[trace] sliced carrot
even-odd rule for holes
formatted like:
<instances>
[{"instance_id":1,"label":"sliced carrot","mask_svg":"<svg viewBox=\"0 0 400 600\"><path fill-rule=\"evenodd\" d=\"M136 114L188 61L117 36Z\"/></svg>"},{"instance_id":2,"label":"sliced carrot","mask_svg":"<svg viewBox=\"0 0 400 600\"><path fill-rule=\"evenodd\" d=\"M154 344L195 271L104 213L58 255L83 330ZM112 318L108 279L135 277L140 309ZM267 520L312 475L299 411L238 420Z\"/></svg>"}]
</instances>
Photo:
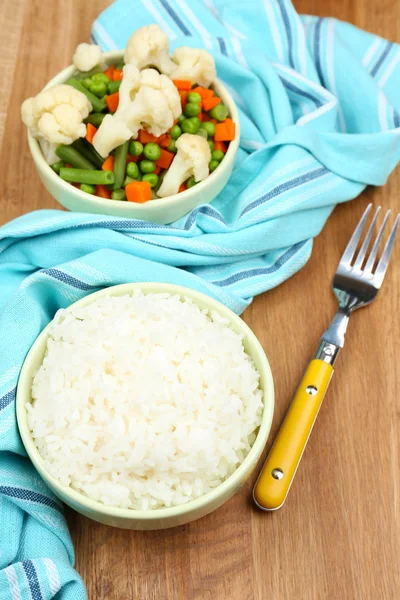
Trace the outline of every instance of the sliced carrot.
<instances>
[{"instance_id":1,"label":"sliced carrot","mask_svg":"<svg viewBox=\"0 0 400 600\"><path fill-rule=\"evenodd\" d=\"M185 191L187 188L186 182L183 182L180 186L178 192L179 193Z\"/></svg>"},{"instance_id":2,"label":"sliced carrot","mask_svg":"<svg viewBox=\"0 0 400 600\"><path fill-rule=\"evenodd\" d=\"M123 72L122 69L117 69L115 68L113 72L113 81L118 81L122 80L123 76Z\"/></svg>"},{"instance_id":3,"label":"sliced carrot","mask_svg":"<svg viewBox=\"0 0 400 600\"><path fill-rule=\"evenodd\" d=\"M187 80L172 80L174 84L177 88L178 90L182 90L189 91L191 90L192 85L191 81Z\"/></svg>"},{"instance_id":4,"label":"sliced carrot","mask_svg":"<svg viewBox=\"0 0 400 600\"><path fill-rule=\"evenodd\" d=\"M71 185L77 188L78 189L80 189L80 185L82 184L76 183L72 183Z\"/></svg>"},{"instance_id":5,"label":"sliced carrot","mask_svg":"<svg viewBox=\"0 0 400 600\"><path fill-rule=\"evenodd\" d=\"M181 91L180 89L179 94L180 95L182 110L186 106L187 102L187 98L188 92L186 91Z\"/></svg>"},{"instance_id":6,"label":"sliced carrot","mask_svg":"<svg viewBox=\"0 0 400 600\"><path fill-rule=\"evenodd\" d=\"M135 181L130 183L125 186L126 197L129 202L143 203L149 200L151 200L152 196L151 188L149 182L145 181Z\"/></svg>"},{"instance_id":7,"label":"sliced carrot","mask_svg":"<svg viewBox=\"0 0 400 600\"><path fill-rule=\"evenodd\" d=\"M221 141L215 141L214 144L214 150L219 150L225 153L227 152L227 147L225 143Z\"/></svg>"},{"instance_id":8,"label":"sliced carrot","mask_svg":"<svg viewBox=\"0 0 400 600\"><path fill-rule=\"evenodd\" d=\"M162 168L158 166L157 165L154 171L154 174L159 175L162 170Z\"/></svg>"},{"instance_id":9,"label":"sliced carrot","mask_svg":"<svg viewBox=\"0 0 400 600\"><path fill-rule=\"evenodd\" d=\"M157 139L157 143L163 148L166 148L170 145L171 141L171 136L168 134L164 134Z\"/></svg>"},{"instance_id":10,"label":"sliced carrot","mask_svg":"<svg viewBox=\"0 0 400 600\"><path fill-rule=\"evenodd\" d=\"M96 195L102 198L109 199L111 199L111 193L109 189L104 185L96 185Z\"/></svg>"},{"instance_id":11,"label":"sliced carrot","mask_svg":"<svg viewBox=\"0 0 400 600\"><path fill-rule=\"evenodd\" d=\"M212 98L207 98L203 100L203 109L204 111L208 111L210 110L221 102L221 98L217 97L210 97Z\"/></svg>"},{"instance_id":12,"label":"sliced carrot","mask_svg":"<svg viewBox=\"0 0 400 600\"><path fill-rule=\"evenodd\" d=\"M153 135L147 131L143 129L140 129L138 133L138 141L142 144L144 144L152 142L157 142L157 137Z\"/></svg>"},{"instance_id":13,"label":"sliced carrot","mask_svg":"<svg viewBox=\"0 0 400 600\"><path fill-rule=\"evenodd\" d=\"M163 169L168 169L170 166L173 160L175 155L171 152L162 148L161 149L161 156L156 162L156 166L160 167Z\"/></svg>"},{"instance_id":14,"label":"sliced carrot","mask_svg":"<svg viewBox=\"0 0 400 600\"><path fill-rule=\"evenodd\" d=\"M114 156L111 155L106 158L107 159L103 162L102 169L102 170L113 171L114 169Z\"/></svg>"},{"instance_id":15,"label":"sliced carrot","mask_svg":"<svg viewBox=\"0 0 400 600\"><path fill-rule=\"evenodd\" d=\"M112 82L113 78L113 74L115 70L115 67L113 66L109 66L104 72L104 73Z\"/></svg>"},{"instance_id":16,"label":"sliced carrot","mask_svg":"<svg viewBox=\"0 0 400 600\"><path fill-rule=\"evenodd\" d=\"M128 153L126 160L126 164L128 164L130 162L135 162L135 163L139 161L140 160L142 155L138 156L133 156L129 154Z\"/></svg>"},{"instance_id":17,"label":"sliced carrot","mask_svg":"<svg viewBox=\"0 0 400 600\"><path fill-rule=\"evenodd\" d=\"M106 96L105 100L108 108L110 112L116 112L119 102L119 93L118 91L114 93L107 96Z\"/></svg>"},{"instance_id":18,"label":"sliced carrot","mask_svg":"<svg viewBox=\"0 0 400 600\"><path fill-rule=\"evenodd\" d=\"M86 140L90 143L92 143L93 138L96 132L97 132L97 128L93 125L90 123L88 123L86 127L86 137L85 135Z\"/></svg>"},{"instance_id":19,"label":"sliced carrot","mask_svg":"<svg viewBox=\"0 0 400 600\"><path fill-rule=\"evenodd\" d=\"M66 163L65 166L65 168L72 168L72 166L68 163Z\"/></svg>"},{"instance_id":20,"label":"sliced carrot","mask_svg":"<svg viewBox=\"0 0 400 600\"><path fill-rule=\"evenodd\" d=\"M204 102L205 98L206 99L213 97L214 93L215 92L211 89L205 88L201 86L198 86L192 90L191 91L199 94Z\"/></svg>"},{"instance_id":21,"label":"sliced carrot","mask_svg":"<svg viewBox=\"0 0 400 600\"><path fill-rule=\"evenodd\" d=\"M208 119L208 120L216 125L218 122L216 119Z\"/></svg>"},{"instance_id":22,"label":"sliced carrot","mask_svg":"<svg viewBox=\"0 0 400 600\"><path fill-rule=\"evenodd\" d=\"M223 141L230 141L234 140L235 136L235 123L230 118L226 118L224 122L216 124L216 129L214 139L216 142Z\"/></svg>"}]
</instances>

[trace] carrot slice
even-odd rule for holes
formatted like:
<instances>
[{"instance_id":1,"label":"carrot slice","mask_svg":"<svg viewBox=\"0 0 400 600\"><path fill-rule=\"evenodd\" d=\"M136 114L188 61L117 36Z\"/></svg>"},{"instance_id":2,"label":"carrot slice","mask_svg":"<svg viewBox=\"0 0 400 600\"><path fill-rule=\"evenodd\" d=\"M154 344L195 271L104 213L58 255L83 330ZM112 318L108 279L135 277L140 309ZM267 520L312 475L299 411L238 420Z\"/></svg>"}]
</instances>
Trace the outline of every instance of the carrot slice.
<instances>
[{"instance_id":1,"label":"carrot slice","mask_svg":"<svg viewBox=\"0 0 400 600\"><path fill-rule=\"evenodd\" d=\"M157 165L154 171L154 174L159 175L162 170L162 168L158 166Z\"/></svg>"},{"instance_id":2,"label":"carrot slice","mask_svg":"<svg viewBox=\"0 0 400 600\"><path fill-rule=\"evenodd\" d=\"M130 183L125 186L126 197L129 202L143 203L149 200L151 200L152 196L151 188L149 182L145 181L135 181Z\"/></svg>"},{"instance_id":3,"label":"carrot slice","mask_svg":"<svg viewBox=\"0 0 400 600\"><path fill-rule=\"evenodd\" d=\"M168 134L164 134L157 139L157 143L163 148L166 148L170 145L171 141L171 136Z\"/></svg>"},{"instance_id":4,"label":"carrot slice","mask_svg":"<svg viewBox=\"0 0 400 600\"><path fill-rule=\"evenodd\" d=\"M182 110L186 106L187 102L187 98L188 92L186 91L181 91L180 89L179 94L180 95Z\"/></svg>"},{"instance_id":5,"label":"carrot slice","mask_svg":"<svg viewBox=\"0 0 400 600\"><path fill-rule=\"evenodd\" d=\"M118 91L114 93L107 96L106 96L105 100L108 108L110 112L116 112L119 102L119 93Z\"/></svg>"},{"instance_id":6,"label":"carrot slice","mask_svg":"<svg viewBox=\"0 0 400 600\"><path fill-rule=\"evenodd\" d=\"M161 154L160 158L156 161L156 165L157 167L161 167L163 169L168 169L173 161L175 154L163 148L161 148Z\"/></svg>"},{"instance_id":7,"label":"carrot slice","mask_svg":"<svg viewBox=\"0 0 400 600\"><path fill-rule=\"evenodd\" d=\"M107 157L103 163L102 167L102 170L106 170L113 171L114 169L114 157L111 155Z\"/></svg>"},{"instance_id":8,"label":"carrot slice","mask_svg":"<svg viewBox=\"0 0 400 600\"><path fill-rule=\"evenodd\" d=\"M93 138L96 132L97 132L97 128L93 125L90 123L88 123L86 127L86 140L90 143L92 143Z\"/></svg>"},{"instance_id":9,"label":"carrot slice","mask_svg":"<svg viewBox=\"0 0 400 600\"><path fill-rule=\"evenodd\" d=\"M105 185L96 185L96 195L102 198L109 199L111 199L111 193Z\"/></svg>"},{"instance_id":10,"label":"carrot slice","mask_svg":"<svg viewBox=\"0 0 400 600\"><path fill-rule=\"evenodd\" d=\"M113 66L109 66L104 72L104 73L112 82L113 78L113 74L115 70L115 67Z\"/></svg>"},{"instance_id":11,"label":"carrot slice","mask_svg":"<svg viewBox=\"0 0 400 600\"><path fill-rule=\"evenodd\" d=\"M214 150L219 150L225 153L227 152L227 147L225 143L221 141L215 141L214 144Z\"/></svg>"},{"instance_id":12,"label":"carrot slice","mask_svg":"<svg viewBox=\"0 0 400 600\"><path fill-rule=\"evenodd\" d=\"M191 91L199 94L204 102L205 98L206 99L213 97L214 93L215 92L211 89L205 88L201 86L198 86L192 90Z\"/></svg>"},{"instance_id":13,"label":"carrot slice","mask_svg":"<svg viewBox=\"0 0 400 600\"><path fill-rule=\"evenodd\" d=\"M212 98L207 98L203 100L203 109L204 111L208 111L210 110L221 102L221 98L217 97L210 97Z\"/></svg>"},{"instance_id":14,"label":"carrot slice","mask_svg":"<svg viewBox=\"0 0 400 600\"><path fill-rule=\"evenodd\" d=\"M187 188L186 182L183 182L180 186L178 192L179 193L184 191L188 189Z\"/></svg>"},{"instance_id":15,"label":"carrot slice","mask_svg":"<svg viewBox=\"0 0 400 600\"><path fill-rule=\"evenodd\" d=\"M187 80L172 80L177 89L180 90L190 91L192 86L191 81Z\"/></svg>"},{"instance_id":16,"label":"carrot slice","mask_svg":"<svg viewBox=\"0 0 400 600\"><path fill-rule=\"evenodd\" d=\"M235 124L230 118L226 118L224 122L216 124L216 129L214 137L214 140L218 142L221 141L230 141L234 140L235 136Z\"/></svg>"},{"instance_id":17,"label":"carrot slice","mask_svg":"<svg viewBox=\"0 0 400 600\"><path fill-rule=\"evenodd\" d=\"M126 164L128 164L130 162L135 162L135 163L141 160L142 155L138 156L133 156L129 154L128 153L126 160Z\"/></svg>"},{"instance_id":18,"label":"carrot slice","mask_svg":"<svg viewBox=\"0 0 400 600\"><path fill-rule=\"evenodd\" d=\"M157 137L156 137L147 131L143 129L140 129L138 133L138 140L141 144L145 144L151 142L157 142Z\"/></svg>"},{"instance_id":19,"label":"carrot slice","mask_svg":"<svg viewBox=\"0 0 400 600\"><path fill-rule=\"evenodd\" d=\"M118 81L122 80L123 76L123 72L122 69L117 69L115 68L113 72L113 81Z\"/></svg>"}]
</instances>

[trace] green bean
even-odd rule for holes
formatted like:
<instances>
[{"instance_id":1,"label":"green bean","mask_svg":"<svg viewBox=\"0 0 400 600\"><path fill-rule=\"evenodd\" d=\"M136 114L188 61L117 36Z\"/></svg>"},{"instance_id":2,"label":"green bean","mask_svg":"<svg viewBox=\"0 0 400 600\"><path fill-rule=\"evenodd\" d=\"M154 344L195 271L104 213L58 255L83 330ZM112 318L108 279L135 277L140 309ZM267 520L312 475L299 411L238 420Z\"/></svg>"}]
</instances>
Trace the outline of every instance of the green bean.
<instances>
[{"instance_id":1,"label":"green bean","mask_svg":"<svg viewBox=\"0 0 400 600\"><path fill-rule=\"evenodd\" d=\"M74 76L77 80L81 80L83 79L93 77L91 76L95 74L101 72L101 68L99 66L95 66L95 67L88 71L82 72L84 71L80 71Z\"/></svg>"},{"instance_id":2,"label":"green bean","mask_svg":"<svg viewBox=\"0 0 400 600\"><path fill-rule=\"evenodd\" d=\"M107 105L103 100L98 98L83 86L80 81L75 78L71 78L65 83L71 86L80 91L86 96L92 105L94 112L102 112L106 109Z\"/></svg>"},{"instance_id":3,"label":"green bean","mask_svg":"<svg viewBox=\"0 0 400 600\"><path fill-rule=\"evenodd\" d=\"M96 127L98 128L101 124L106 114L102 113L93 113L83 120L84 124L90 123Z\"/></svg>"},{"instance_id":4,"label":"green bean","mask_svg":"<svg viewBox=\"0 0 400 600\"><path fill-rule=\"evenodd\" d=\"M91 144L86 140L82 138L79 138L73 142L72 147L78 151L82 155L91 163L95 166L93 167L100 169L104 161L104 159L99 155Z\"/></svg>"},{"instance_id":5,"label":"green bean","mask_svg":"<svg viewBox=\"0 0 400 600\"><path fill-rule=\"evenodd\" d=\"M103 98L107 93L108 87L107 89L107 84L104 83L100 81L95 81L89 86L89 91L99 98Z\"/></svg>"},{"instance_id":6,"label":"green bean","mask_svg":"<svg viewBox=\"0 0 400 600\"><path fill-rule=\"evenodd\" d=\"M89 194L95 194L96 189L94 185L82 183L80 186L80 190Z\"/></svg>"},{"instance_id":7,"label":"green bean","mask_svg":"<svg viewBox=\"0 0 400 600\"><path fill-rule=\"evenodd\" d=\"M108 86L108 93L111 94L112 94L118 91L122 82L121 80L117 81L109 81Z\"/></svg>"},{"instance_id":8,"label":"green bean","mask_svg":"<svg viewBox=\"0 0 400 600\"><path fill-rule=\"evenodd\" d=\"M81 80L80 81L85 88L88 89L89 89L93 82L94 81L90 78L86 78Z\"/></svg>"},{"instance_id":9,"label":"green bean","mask_svg":"<svg viewBox=\"0 0 400 600\"><path fill-rule=\"evenodd\" d=\"M114 186L114 190L120 189L123 183L124 178L125 174L126 163L127 153L128 155L129 140L118 147L115 152L114 159L114 173L115 177Z\"/></svg>"},{"instance_id":10,"label":"green bean","mask_svg":"<svg viewBox=\"0 0 400 600\"><path fill-rule=\"evenodd\" d=\"M62 161L58 161L50 165L53 170L58 174L59 174L61 168L64 167L64 162Z\"/></svg>"},{"instance_id":11,"label":"green bean","mask_svg":"<svg viewBox=\"0 0 400 600\"><path fill-rule=\"evenodd\" d=\"M115 179L114 174L112 171L78 169L72 168L60 168L60 177L66 181L74 183L82 183L94 185L102 185L113 184Z\"/></svg>"},{"instance_id":12,"label":"green bean","mask_svg":"<svg viewBox=\"0 0 400 600\"><path fill-rule=\"evenodd\" d=\"M125 190L123 189L114 189L111 194L111 198L114 200L125 200L126 198Z\"/></svg>"},{"instance_id":13,"label":"green bean","mask_svg":"<svg viewBox=\"0 0 400 600\"><path fill-rule=\"evenodd\" d=\"M77 150L71 146L62 144L56 148L56 153L59 158L73 167L77 169L95 170L95 166Z\"/></svg>"}]
</instances>

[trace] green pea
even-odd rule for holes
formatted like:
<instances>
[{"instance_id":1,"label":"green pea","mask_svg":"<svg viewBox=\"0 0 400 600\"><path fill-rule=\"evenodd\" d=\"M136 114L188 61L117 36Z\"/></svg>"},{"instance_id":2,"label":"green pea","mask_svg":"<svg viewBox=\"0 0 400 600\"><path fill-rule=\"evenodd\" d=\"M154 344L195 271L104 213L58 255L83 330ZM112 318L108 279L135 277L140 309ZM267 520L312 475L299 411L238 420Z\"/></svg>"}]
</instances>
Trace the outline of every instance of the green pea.
<instances>
[{"instance_id":1,"label":"green pea","mask_svg":"<svg viewBox=\"0 0 400 600\"><path fill-rule=\"evenodd\" d=\"M94 185L88 184L84 184L84 183L80 185L80 190L89 194L95 194L96 189Z\"/></svg>"},{"instance_id":2,"label":"green pea","mask_svg":"<svg viewBox=\"0 0 400 600\"><path fill-rule=\"evenodd\" d=\"M109 80L110 81L108 77L105 73L99 72L101 73L96 73L91 76L92 80L94 81L103 83L108 84Z\"/></svg>"},{"instance_id":3,"label":"green pea","mask_svg":"<svg viewBox=\"0 0 400 600\"><path fill-rule=\"evenodd\" d=\"M109 94L112 94L118 91L122 82L120 81L109 81L107 85Z\"/></svg>"},{"instance_id":4,"label":"green pea","mask_svg":"<svg viewBox=\"0 0 400 600\"><path fill-rule=\"evenodd\" d=\"M209 115L213 118L220 122L224 121L228 116L229 114L228 108L223 104L221 103L212 108L209 112Z\"/></svg>"},{"instance_id":5,"label":"green pea","mask_svg":"<svg viewBox=\"0 0 400 600\"><path fill-rule=\"evenodd\" d=\"M177 139L182 133L182 129L178 126L180 125L176 125L171 128L170 133L172 139Z\"/></svg>"},{"instance_id":6,"label":"green pea","mask_svg":"<svg viewBox=\"0 0 400 600\"><path fill-rule=\"evenodd\" d=\"M193 117L185 120L182 124L182 129L185 133L196 134L200 127L200 121L197 117Z\"/></svg>"},{"instance_id":7,"label":"green pea","mask_svg":"<svg viewBox=\"0 0 400 600\"><path fill-rule=\"evenodd\" d=\"M143 152L143 146L140 142L136 141L132 141L129 146L129 154L131 154L133 156L138 156L142 154Z\"/></svg>"},{"instance_id":8,"label":"green pea","mask_svg":"<svg viewBox=\"0 0 400 600\"><path fill-rule=\"evenodd\" d=\"M121 188L122 189L117 189L112 191L111 196L112 199L115 200L119 200L121 201L126 199L126 197L125 190Z\"/></svg>"},{"instance_id":9,"label":"green pea","mask_svg":"<svg viewBox=\"0 0 400 600\"><path fill-rule=\"evenodd\" d=\"M130 183L134 182L135 181L139 181L142 179L139 176L136 178L135 179L128 176L126 177L125 178L123 184L124 187Z\"/></svg>"},{"instance_id":10,"label":"green pea","mask_svg":"<svg viewBox=\"0 0 400 600\"><path fill-rule=\"evenodd\" d=\"M198 135L202 137L207 140L208 136L207 131L201 127L200 127L198 131L197 130L197 135Z\"/></svg>"},{"instance_id":11,"label":"green pea","mask_svg":"<svg viewBox=\"0 0 400 600\"><path fill-rule=\"evenodd\" d=\"M145 174L149 174L153 173L156 167L156 165L154 161L148 160L142 160L139 165L141 172Z\"/></svg>"},{"instance_id":12,"label":"green pea","mask_svg":"<svg viewBox=\"0 0 400 600\"><path fill-rule=\"evenodd\" d=\"M216 160L211 160L211 162L209 164L209 168L210 172L212 172L218 167L220 163Z\"/></svg>"},{"instance_id":13,"label":"green pea","mask_svg":"<svg viewBox=\"0 0 400 600\"><path fill-rule=\"evenodd\" d=\"M167 148L167 150L173 153L175 153L177 152L176 141L173 139L171 139L171 141Z\"/></svg>"},{"instance_id":14,"label":"green pea","mask_svg":"<svg viewBox=\"0 0 400 600\"><path fill-rule=\"evenodd\" d=\"M201 108L199 104L193 103L188 102L185 107L183 111L184 113L188 118L197 116L201 111Z\"/></svg>"},{"instance_id":15,"label":"green pea","mask_svg":"<svg viewBox=\"0 0 400 600\"><path fill-rule=\"evenodd\" d=\"M102 98L107 92L107 86L105 83L97 81L98 82L94 81L89 87L89 91L99 98Z\"/></svg>"},{"instance_id":16,"label":"green pea","mask_svg":"<svg viewBox=\"0 0 400 600\"><path fill-rule=\"evenodd\" d=\"M212 140L208 140L208 142L211 152L215 151L214 150L214 142Z\"/></svg>"},{"instance_id":17,"label":"green pea","mask_svg":"<svg viewBox=\"0 0 400 600\"><path fill-rule=\"evenodd\" d=\"M87 89L89 89L93 82L92 78L88 77L81 80L81 84Z\"/></svg>"},{"instance_id":18,"label":"green pea","mask_svg":"<svg viewBox=\"0 0 400 600\"><path fill-rule=\"evenodd\" d=\"M202 100L201 95L195 92L189 92L187 97L187 101L190 103L201 104Z\"/></svg>"},{"instance_id":19,"label":"green pea","mask_svg":"<svg viewBox=\"0 0 400 600\"><path fill-rule=\"evenodd\" d=\"M126 172L127 176L133 179L137 179L139 175L139 169L136 163L132 162L129 162L126 167Z\"/></svg>"},{"instance_id":20,"label":"green pea","mask_svg":"<svg viewBox=\"0 0 400 600\"><path fill-rule=\"evenodd\" d=\"M160 146L156 143L150 142L145 145L143 151L145 158L151 161L155 161L159 159L161 156L161 151Z\"/></svg>"},{"instance_id":21,"label":"green pea","mask_svg":"<svg viewBox=\"0 0 400 600\"><path fill-rule=\"evenodd\" d=\"M191 176L186 182L187 188L190 188L194 186L197 182L195 180L194 176Z\"/></svg>"},{"instance_id":22,"label":"green pea","mask_svg":"<svg viewBox=\"0 0 400 600\"><path fill-rule=\"evenodd\" d=\"M219 162L223 159L225 155L223 151L219 150L214 150L211 155L212 160L215 160Z\"/></svg>"},{"instance_id":23,"label":"green pea","mask_svg":"<svg viewBox=\"0 0 400 600\"><path fill-rule=\"evenodd\" d=\"M143 181L147 181L150 185L151 188L154 188L158 184L159 176L153 173L149 173L151 174L147 174L143 175L142 180Z\"/></svg>"},{"instance_id":24,"label":"green pea","mask_svg":"<svg viewBox=\"0 0 400 600\"><path fill-rule=\"evenodd\" d=\"M215 125L214 123L209 121L206 121L201 124L201 127L206 130L209 137L210 137L214 136L215 132Z\"/></svg>"},{"instance_id":25,"label":"green pea","mask_svg":"<svg viewBox=\"0 0 400 600\"><path fill-rule=\"evenodd\" d=\"M51 165L51 168L58 174L60 173L60 169L64 167L64 162L62 161L57 161Z\"/></svg>"},{"instance_id":26,"label":"green pea","mask_svg":"<svg viewBox=\"0 0 400 600\"><path fill-rule=\"evenodd\" d=\"M186 120L186 119L185 115L182 114L182 116L181 114L177 121L179 126L180 125Z\"/></svg>"}]
</instances>

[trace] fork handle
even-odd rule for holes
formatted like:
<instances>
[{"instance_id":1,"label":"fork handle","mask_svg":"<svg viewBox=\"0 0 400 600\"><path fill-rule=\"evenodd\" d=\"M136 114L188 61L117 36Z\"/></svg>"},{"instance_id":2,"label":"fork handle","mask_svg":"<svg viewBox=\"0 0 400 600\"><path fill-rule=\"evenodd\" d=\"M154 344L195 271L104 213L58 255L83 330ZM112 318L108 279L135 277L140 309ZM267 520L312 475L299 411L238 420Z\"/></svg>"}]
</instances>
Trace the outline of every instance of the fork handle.
<instances>
[{"instance_id":1,"label":"fork handle","mask_svg":"<svg viewBox=\"0 0 400 600\"><path fill-rule=\"evenodd\" d=\"M276 510L283 505L294 477L314 424L333 373L332 365L320 359L313 359L310 363L283 422L270 452L254 488L253 496L257 505L264 510Z\"/></svg>"}]
</instances>

